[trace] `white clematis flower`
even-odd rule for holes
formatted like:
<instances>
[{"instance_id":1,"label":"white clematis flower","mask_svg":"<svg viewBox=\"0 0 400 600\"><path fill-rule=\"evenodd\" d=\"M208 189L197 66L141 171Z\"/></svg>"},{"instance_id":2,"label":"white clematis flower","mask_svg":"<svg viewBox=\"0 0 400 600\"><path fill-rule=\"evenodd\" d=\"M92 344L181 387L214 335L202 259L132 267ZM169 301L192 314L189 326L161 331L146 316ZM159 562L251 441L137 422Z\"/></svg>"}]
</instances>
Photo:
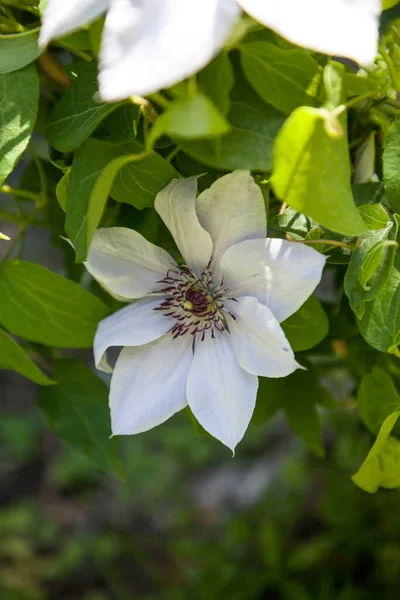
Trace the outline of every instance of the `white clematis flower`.
<instances>
[{"instance_id":1,"label":"white clematis flower","mask_svg":"<svg viewBox=\"0 0 400 600\"><path fill-rule=\"evenodd\" d=\"M237 171L222 177L196 198L197 178L174 180L157 195L155 207L172 234L186 264L180 267L167 252L148 242L136 231L118 227L96 230L86 264L88 271L111 293L128 301L136 300L100 323L95 337L94 348L96 366L101 367L105 351L112 346L124 346L116 363L111 382L110 399L113 434L136 434L157 426L188 405L199 422L209 433L233 450L245 433L254 409L258 385L257 376L282 377L289 375L299 366L279 323L295 312L311 294L320 280L325 258L310 247L277 239L266 239L266 217L263 196L248 171Z\"/></svg>"},{"instance_id":2,"label":"white clematis flower","mask_svg":"<svg viewBox=\"0 0 400 600\"><path fill-rule=\"evenodd\" d=\"M351 58L364 65L372 64L377 52L380 0L259 0L48 0L40 36L40 44L45 45L52 39L66 34L86 24L108 10L101 44L99 80L101 97L107 101L119 100L132 95L147 95L172 85L203 68L222 47L242 9L257 20L294 43L320 52Z\"/></svg>"}]
</instances>

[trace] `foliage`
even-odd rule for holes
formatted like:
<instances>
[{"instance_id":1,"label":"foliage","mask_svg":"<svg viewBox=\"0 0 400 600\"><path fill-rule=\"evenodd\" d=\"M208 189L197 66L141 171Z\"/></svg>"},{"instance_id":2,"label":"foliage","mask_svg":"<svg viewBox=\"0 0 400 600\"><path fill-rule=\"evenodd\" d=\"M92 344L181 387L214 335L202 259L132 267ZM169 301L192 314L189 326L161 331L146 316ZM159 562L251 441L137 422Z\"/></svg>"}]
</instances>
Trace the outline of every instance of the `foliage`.
<instances>
[{"instance_id":1,"label":"foliage","mask_svg":"<svg viewBox=\"0 0 400 600\"><path fill-rule=\"evenodd\" d=\"M81 31L56 40L46 51L37 44L41 5L34 0L7 1L0 9L0 182L1 201L0 270L0 369L10 369L43 386L38 395L38 406L61 439L87 455L99 468L122 478L115 440L109 440L106 385L85 364L90 356L75 350L91 348L98 323L120 306L82 270L96 227L116 225L132 228L179 259L179 253L153 207L156 194L175 177L199 176L199 187L203 190L229 170L249 168L262 191L268 212L269 235L312 246L327 257L326 275L316 294L282 325L299 361L308 368L283 379L261 381L253 422L261 424L282 410L291 428L318 456L325 454L320 414L334 409L347 414L355 405L336 396L327 384L337 367L350 382L350 395L357 398L359 414L377 439L353 481L367 492L400 486L400 455L397 424L400 374L396 361L400 356L400 261L398 253L398 214L400 207L399 23L392 7L382 18L380 54L369 70L297 47L253 23L196 76L146 98L136 97L112 103L101 102L97 87L99 19ZM267 561L282 561L283 556L269 546L275 533L266 530ZM348 476L359 469L358 456L349 456ZM42 239L51 245L48 257L39 254ZM294 571L313 554L294 558ZM296 594L289 585L286 598Z\"/></svg>"}]
</instances>

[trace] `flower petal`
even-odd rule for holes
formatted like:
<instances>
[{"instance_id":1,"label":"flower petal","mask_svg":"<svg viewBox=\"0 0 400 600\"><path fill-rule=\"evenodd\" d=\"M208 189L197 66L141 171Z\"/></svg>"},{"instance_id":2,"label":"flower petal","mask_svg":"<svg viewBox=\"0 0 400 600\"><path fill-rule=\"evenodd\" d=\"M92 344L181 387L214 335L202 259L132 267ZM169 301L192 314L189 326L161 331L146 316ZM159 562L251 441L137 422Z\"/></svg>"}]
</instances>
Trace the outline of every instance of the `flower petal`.
<instances>
[{"instance_id":1,"label":"flower petal","mask_svg":"<svg viewBox=\"0 0 400 600\"><path fill-rule=\"evenodd\" d=\"M312 293L320 281L326 257L305 244L290 242L280 239L270 238L266 240L248 240L229 248L222 257L219 264L219 275L225 275L225 284L229 289L229 295L236 298L244 295L253 296L262 303L267 305L277 320L282 322L297 311Z\"/></svg>"},{"instance_id":2,"label":"flower petal","mask_svg":"<svg viewBox=\"0 0 400 600\"><path fill-rule=\"evenodd\" d=\"M381 6L381 0L301 0L280 0L276 3L272 0L238 0L241 7L254 18L275 31L295 44L323 53L351 58L363 65L370 65L374 60L377 53L379 17Z\"/></svg>"},{"instance_id":3,"label":"flower petal","mask_svg":"<svg viewBox=\"0 0 400 600\"><path fill-rule=\"evenodd\" d=\"M189 405L194 415L201 425L213 436L234 451L235 447L242 438L247 428L254 410L258 386L258 379L241 368L238 363L228 334L222 334L213 339L209 338L197 344L187 382L187 397Z\"/></svg>"},{"instance_id":4,"label":"flower petal","mask_svg":"<svg viewBox=\"0 0 400 600\"><path fill-rule=\"evenodd\" d=\"M193 356L191 349L192 336L183 336L174 340L169 334L147 345L135 347L127 347L123 349L117 361L111 381L110 396L110 404L112 428L113 435L126 435L139 433L150 429L162 423L187 405L186 396L186 386L187 376Z\"/></svg>"},{"instance_id":5,"label":"flower petal","mask_svg":"<svg viewBox=\"0 0 400 600\"><path fill-rule=\"evenodd\" d=\"M236 298L243 296L253 296L258 299L261 303L266 304L267 298L267 280L265 275L266 261L266 247L267 241L264 237L263 239L245 240L229 247L222 255L217 266L217 272L218 278L224 277L224 284L229 290L229 296Z\"/></svg>"},{"instance_id":6,"label":"flower petal","mask_svg":"<svg viewBox=\"0 0 400 600\"><path fill-rule=\"evenodd\" d=\"M42 46L46 45L52 39L62 36L75 30L83 26L93 20L106 10L109 4L109 0L48 0L44 14L43 23L40 34L39 44Z\"/></svg>"},{"instance_id":7,"label":"flower petal","mask_svg":"<svg viewBox=\"0 0 400 600\"><path fill-rule=\"evenodd\" d=\"M94 341L94 353L96 368L107 367L102 359L107 349L113 346L137 346L147 344L164 335L174 326L175 320L155 310L160 304L163 298L157 297L158 298L145 299L132 303L101 321L98 326Z\"/></svg>"},{"instance_id":8,"label":"flower petal","mask_svg":"<svg viewBox=\"0 0 400 600\"><path fill-rule=\"evenodd\" d=\"M267 305L280 323L296 312L314 291L321 279L326 257L314 249L304 244L291 242L285 240L271 238L267 240L266 249Z\"/></svg>"},{"instance_id":9,"label":"flower petal","mask_svg":"<svg viewBox=\"0 0 400 600\"><path fill-rule=\"evenodd\" d=\"M121 227L99 229L95 232L85 265L88 271L112 294L121 299L134 299L143 297L157 288L157 282L165 276L168 270L176 264L167 252L149 242L140 234L134 230Z\"/></svg>"},{"instance_id":10,"label":"flower petal","mask_svg":"<svg viewBox=\"0 0 400 600\"><path fill-rule=\"evenodd\" d=\"M209 233L200 225L195 208L195 202L197 187L197 177L190 177L182 180L174 179L163 189L157 195L155 202L155 208L170 231L187 265L198 274L202 272L209 262L212 252L212 242Z\"/></svg>"},{"instance_id":11,"label":"flower petal","mask_svg":"<svg viewBox=\"0 0 400 600\"><path fill-rule=\"evenodd\" d=\"M240 11L235 0L148 0L139 2L131 0L112 0L110 9L106 18L105 27L102 39L99 82L101 95L104 100L118 100L134 95L147 95L168 87L195 73L208 63L221 47Z\"/></svg>"},{"instance_id":12,"label":"flower petal","mask_svg":"<svg viewBox=\"0 0 400 600\"><path fill-rule=\"evenodd\" d=\"M222 254L228 247L246 239L265 238L266 234L266 214L264 200L260 189L248 171L242 170L237 170L220 178L208 189L203 192L196 200L196 208L200 223L211 235L214 246L212 265L216 264Z\"/></svg>"},{"instance_id":13,"label":"flower petal","mask_svg":"<svg viewBox=\"0 0 400 600\"><path fill-rule=\"evenodd\" d=\"M294 354L286 337L278 322L268 307L260 303L254 297L242 297L236 302L228 301L224 304L234 317L228 315L227 317L233 345L240 366L251 374L274 378L287 376L294 372L299 366L295 359Z\"/></svg>"}]
</instances>

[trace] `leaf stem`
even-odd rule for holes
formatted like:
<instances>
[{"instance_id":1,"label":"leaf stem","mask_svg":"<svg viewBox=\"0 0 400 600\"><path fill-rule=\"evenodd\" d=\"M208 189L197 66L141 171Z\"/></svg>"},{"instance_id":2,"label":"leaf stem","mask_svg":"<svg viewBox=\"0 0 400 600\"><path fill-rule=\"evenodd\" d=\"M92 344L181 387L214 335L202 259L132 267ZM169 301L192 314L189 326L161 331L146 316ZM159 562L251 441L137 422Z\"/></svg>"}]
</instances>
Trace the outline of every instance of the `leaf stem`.
<instances>
[{"instance_id":1,"label":"leaf stem","mask_svg":"<svg viewBox=\"0 0 400 600\"><path fill-rule=\"evenodd\" d=\"M39 199L36 204L38 208L42 208L48 204L47 178L40 158L32 144L29 144L29 148L33 157L39 176L40 182L40 186L41 190L39 195Z\"/></svg>"},{"instance_id":2,"label":"leaf stem","mask_svg":"<svg viewBox=\"0 0 400 600\"><path fill-rule=\"evenodd\" d=\"M324 239L306 240L296 240L287 235L288 241L313 245L314 244L322 244L332 246L342 247L348 249L352 251L356 250L357 246L353 246L344 242L340 242L335 240Z\"/></svg>"},{"instance_id":3,"label":"leaf stem","mask_svg":"<svg viewBox=\"0 0 400 600\"><path fill-rule=\"evenodd\" d=\"M27 199L32 201L36 203L40 202L41 198L40 194L35 193L28 190L19 189L13 188L7 185L2 185L0 188L0 193L8 194Z\"/></svg>"},{"instance_id":4,"label":"leaf stem","mask_svg":"<svg viewBox=\"0 0 400 600\"><path fill-rule=\"evenodd\" d=\"M373 90L359 96L354 97L344 104L339 105L338 107L331 111L331 114L336 117L340 116L344 112L355 105L364 100L372 97L376 95L376 90Z\"/></svg>"}]
</instances>

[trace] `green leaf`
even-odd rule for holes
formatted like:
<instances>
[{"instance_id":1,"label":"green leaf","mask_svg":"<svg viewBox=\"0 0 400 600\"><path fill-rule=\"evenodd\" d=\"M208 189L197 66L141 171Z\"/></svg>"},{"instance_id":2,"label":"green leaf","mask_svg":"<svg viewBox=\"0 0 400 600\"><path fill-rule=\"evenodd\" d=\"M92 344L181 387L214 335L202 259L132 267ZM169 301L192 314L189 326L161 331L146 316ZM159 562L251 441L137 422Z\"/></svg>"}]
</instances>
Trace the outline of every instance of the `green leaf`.
<instances>
[{"instance_id":1,"label":"green leaf","mask_svg":"<svg viewBox=\"0 0 400 600\"><path fill-rule=\"evenodd\" d=\"M226 116L230 108L230 93L234 84L234 78L233 69L227 53L221 52L218 56L205 67L198 75L198 84L202 93L209 97L224 116Z\"/></svg>"},{"instance_id":2,"label":"green leaf","mask_svg":"<svg viewBox=\"0 0 400 600\"><path fill-rule=\"evenodd\" d=\"M397 212L400 212L400 171L399 167L400 155L400 114L397 114L389 130L385 147L383 154L383 177L386 189L386 195L392 209Z\"/></svg>"},{"instance_id":3,"label":"green leaf","mask_svg":"<svg viewBox=\"0 0 400 600\"><path fill-rule=\"evenodd\" d=\"M298 107L304 105L316 106L318 87L322 70L316 61L304 51L299 49L290 50L281 48L267 42L257 41L240 44L241 64L246 77L254 89L265 101L284 113L288 114Z\"/></svg>"},{"instance_id":4,"label":"green leaf","mask_svg":"<svg viewBox=\"0 0 400 600\"><path fill-rule=\"evenodd\" d=\"M172 102L163 113L155 122L150 132L148 139L148 147L152 148L156 140L164 134L184 140L205 139L222 136L229 132L230 126L226 119L209 98L201 94L183 97Z\"/></svg>"},{"instance_id":5,"label":"green leaf","mask_svg":"<svg viewBox=\"0 0 400 600\"><path fill-rule=\"evenodd\" d=\"M388 214L382 205L378 204L364 204L360 206L359 205L358 209L361 215L368 230L377 230L385 228L388 224L389 220Z\"/></svg>"},{"instance_id":6,"label":"green leaf","mask_svg":"<svg viewBox=\"0 0 400 600\"><path fill-rule=\"evenodd\" d=\"M357 399L358 411L363 421L373 434L377 434L380 428L387 417L393 413L400 410L400 397L397 392L391 377L382 369L378 367L373 367L372 372L364 376L359 387Z\"/></svg>"},{"instance_id":7,"label":"green leaf","mask_svg":"<svg viewBox=\"0 0 400 600\"><path fill-rule=\"evenodd\" d=\"M382 10L386 10L391 8L398 4L400 0L382 0Z\"/></svg>"},{"instance_id":8,"label":"green leaf","mask_svg":"<svg viewBox=\"0 0 400 600\"><path fill-rule=\"evenodd\" d=\"M100 174L95 183L89 199L87 225L87 243L89 247L96 229L100 222L106 202L116 176L121 169L126 165L146 159L149 155L145 152L123 155L116 158L109 162Z\"/></svg>"},{"instance_id":9,"label":"green leaf","mask_svg":"<svg viewBox=\"0 0 400 600\"><path fill-rule=\"evenodd\" d=\"M45 415L50 426L62 440L73 448L85 454L97 467L114 476L123 479L123 472L118 459L118 448L116 438L110 438L111 431L108 404L108 387L92 373L86 365L75 360L67 359L61 359L54 362L54 369L58 384L50 388L43 388L40 392L38 399L39 406Z\"/></svg>"},{"instance_id":10,"label":"green leaf","mask_svg":"<svg viewBox=\"0 0 400 600\"><path fill-rule=\"evenodd\" d=\"M55 274L43 267L34 263L17 260L7 260L0 267L0 323L12 333L31 341L59 347L86 348L92 345L95 332L99 321L107 315L108 311L106 307L99 299L88 292L80 285Z\"/></svg>"},{"instance_id":11,"label":"green leaf","mask_svg":"<svg viewBox=\"0 0 400 600\"><path fill-rule=\"evenodd\" d=\"M383 183L379 181L380 182L370 182L358 184L353 184L352 187L353 196L356 204L359 208L363 205L370 204L376 204L381 203L385 204L385 188Z\"/></svg>"},{"instance_id":12,"label":"green leaf","mask_svg":"<svg viewBox=\"0 0 400 600\"><path fill-rule=\"evenodd\" d=\"M38 77L34 66L28 66L21 70L0 75L0 184L1 185L14 167L18 159L28 144L35 122L38 108L39 90Z\"/></svg>"},{"instance_id":13,"label":"green leaf","mask_svg":"<svg viewBox=\"0 0 400 600\"><path fill-rule=\"evenodd\" d=\"M381 267L387 251L388 247L394 247L395 251L398 247L398 243L395 241L384 240L379 242L370 248L364 257L358 275L358 280L364 291L370 291L374 282L370 281Z\"/></svg>"},{"instance_id":14,"label":"green leaf","mask_svg":"<svg viewBox=\"0 0 400 600\"><path fill-rule=\"evenodd\" d=\"M311 295L297 312L281 323L282 328L291 346L294 351L301 351L310 349L322 341L327 334L329 329L329 323L327 315L315 295Z\"/></svg>"},{"instance_id":15,"label":"green leaf","mask_svg":"<svg viewBox=\"0 0 400 600\"><path fill-rule=\"evenodd\" d=\"M305 239L309 233L311 231L318 227L318 223L304 214L298 212L292 208L288 207L281 213L275 216L270 220L268 222L269 226L289 234L294 239L298 240Z\"/></svg>"},{"instance_id":16,"label":"green leaf","mask_svg":"<svg viewBox=\"0 0 400 600\"><path fill-rule=\"evenodd\" d=\"M62 152L68 152L76 149L86 140L104 118L122 104L120 103L101 103L98 98L97 73L97 64L93 62L76 63L71 70L72 80L70 87L53 109L49 117L46 130L47 138L53 147Z\"/></svg>"},{"instance_id":17,"label":"green leaf","mask_svg":"<svg viewBox=\"0 0 400 600\"><path fill-rule=\"evenodd\" d=\"M66 231L75 248L77 263L85 260L89 244L88 227L89 203L100 208L109 189L109 185L112 183L110 194L114 200L131 204L139 209L153 206L156 194L173 178L179 176L172 165L155 152L151 152L146 158L137 163L126 160L126 155L135 155L144 151L144 147L137 142L117 145L94 139L89 139L75 152L67 194L67 204ZM101 176L100 182L106 181L107 188L103 191L101 185L96 183ZM118 160L102 175L108 164L117 159ZM113 174L113 168L123 166ZM98 213L97 218L93 219L91 229L98 218Z\"/></svg>"},{"instance_id":18,"label":"green leaf","mask_svg":"<svg viewBox=\"0 0 400 600\"><path fill-rule=\"evenodd\" d=\"M367 231L361 238L358 247L353 251L344 281L344 290L349 299L351 307L359 319L363 317L366 307L366 303L369 303L382 293L391 271L394 259L396 247L397 222L390 222L385 228L373 231Z\"/></svg>"},{"instance_id":19,"label":"green leaf","mask_svg":"<svg viewBox=\"0 0 400 600\"><path fill-rule=\"evenodd\" d=\"M34 382L40 385L51 385L56 383L50 379L39 369L17 342L10 337L7 333L0 329L0 369L13 370Z\"/></svg>"},{"instance_id":20,"label":"green leaf","mask_svg":"<svg viewBox=\"0 0 400 600\"><path fill-rule=\"evenodd\" d=\"M366 341L374 348L382 352L388 352L399 356L400 332L400 316L398 308L400 301L400 256L396 254L392 268L385 284L381 289L379 295L371 302L367 303L363 317L358 322L360 331Z\"/></svg>"},{"instance_id":21,"label":"green leaf","mask_svg":"<svg viewBox=\"0 0 400 600\"><path fill-rule=\"evenodd\" d=\"M386 418L381 427L376 440L365 460L356 474L352 476L353 482L362 489L370 493L375 493L381 487L392 489L400 486L400 443L396 438L389 436L397 420L400 415L400 411L395 411Z\"/></svg>"},{"instance_id":22,"label":"green leaf","mask_svg":"<svg viewBox=\"0 0 400 600\"><path fill-rule=\"evenodd\" d=\"M299 212L304 213L325 227L341 234L355 236L362 234L365 230L365 225L355 206L350 185L350 165L347 138L343 132L336 137L330 132L332 126L327 110L302 107L295 110L287 120L277 137L274 148L274 168L271 182L276 195Z\"/></svg>"},{"instance_id":23,"label":"green leaf","mask_svg":"<svg viewBox=\"0 0 400 600\"><path fill-rule=\"evenodd\" d=\"M270 418L279 410L283 410L291 428L310 448L314 452L320 456L324 455L322 440L321 423L316 404L326 405L330 395L321 385L314 369L311 367L307 370L297 370L288 377L275 379L259 378L259 389L256 407L252 423L261 424Z\"/></svg>"},{"instance_id":24,"label":"green leaf","mask_svg":"<svg viewBox=\"0 0 400 600\"><path fill-rule=\"evenodd\" d=\"M32 30L21 33L4 35L0 35L0 74L7 73L20 69L32 62L40 55L43 50L39 48L38 41L40 29L37 28Z\"/></svg>"},{"instance_id":25,"label":"green leaf","mask_svg":"<svg viewBox=\"0 0 400 600\"><path fill-rule=\"evenodd\" d=\"M59 203L63 211L66 212L67 208L67 197L70 174L71 168L69 167L63 175L59 181L56 188L56 196Z\"/></svg>"},{"instance_id":26,"label":"green leaf","mask_svg":"<svg viewBox=\"0 0 400 600\"><path fill-rule=\"evenodd\" d=\"M247 169L271 172L272 164L272 150L275 137L284 120L283 114L266 105L247 85L241 76L236 76L236 83L231 94L231 107L227 117L231 127L230 133L217 140L191 141L178 140L181 147L188 155L203 164L218 169L224 170Z\"/></svg>"}]
</instances>

